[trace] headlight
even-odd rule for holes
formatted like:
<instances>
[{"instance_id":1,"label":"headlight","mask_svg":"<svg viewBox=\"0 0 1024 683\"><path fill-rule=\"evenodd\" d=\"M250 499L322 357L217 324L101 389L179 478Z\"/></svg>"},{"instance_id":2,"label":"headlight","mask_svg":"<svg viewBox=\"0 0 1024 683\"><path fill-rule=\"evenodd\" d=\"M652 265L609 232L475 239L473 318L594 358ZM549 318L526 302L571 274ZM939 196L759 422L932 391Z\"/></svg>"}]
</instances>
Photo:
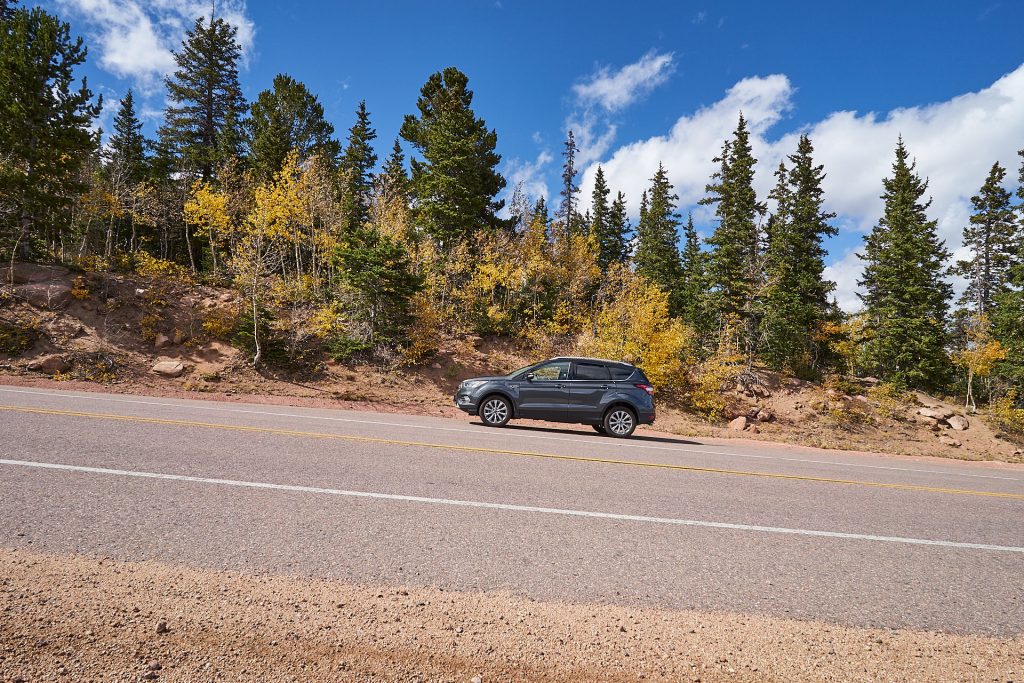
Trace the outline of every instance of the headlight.
<instances>
[{"instance_id":1,"label":"headlight","mask_svg":"<svg viewBox=\"0 0 1024 683\"><path fill-rule=\"evenodd\" d=\"M466 390L472 390L486 383L482 380L467 380L462 383L462 388Z\"/></svg>"}]
</instances>

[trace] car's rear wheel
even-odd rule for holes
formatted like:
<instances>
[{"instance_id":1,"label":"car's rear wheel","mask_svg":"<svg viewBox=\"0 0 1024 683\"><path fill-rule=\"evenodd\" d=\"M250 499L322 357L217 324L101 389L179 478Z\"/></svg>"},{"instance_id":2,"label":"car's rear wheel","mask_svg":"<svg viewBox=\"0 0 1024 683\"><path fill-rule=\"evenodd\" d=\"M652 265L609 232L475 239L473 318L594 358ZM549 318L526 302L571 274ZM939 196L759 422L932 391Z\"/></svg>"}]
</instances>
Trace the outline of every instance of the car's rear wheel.
<instances>
[{"instance_id":1,"label":"car's rear wheel","mask_svg":"<svg viewBox=\"0 0 1024 683\"><path fill-rule=\"evenodd\" d=\"M511 406L507 399L500 396L490 396L485 398L479 409L479 415L485 425L495 427L500 427L505 425L511 417Z\"/></svg>"},{"instance_id":2,"label":"car's rear wheel","mask_svg":"<svg viewBox=\"0 0 1024 683\"><path fill-rule=\"evenodd\" d=\"M604 418L603 426L607 434L616 437L623 438L632 435L635 430L637 422L635 414L630 409L623 406L616 406L607 411Z\"/></svg>"},{"instance_id":3,"label":"car's rear wheel","mask_svg":"<svg viewBox=\"0 0 1024 683\"><path fill-rule=\"evenodd\" d=\"M603 424L598 424L600 425L592 425L593 429L600 434L604 435L608 433L607 432Z\"/></svg>"}]
</instances>

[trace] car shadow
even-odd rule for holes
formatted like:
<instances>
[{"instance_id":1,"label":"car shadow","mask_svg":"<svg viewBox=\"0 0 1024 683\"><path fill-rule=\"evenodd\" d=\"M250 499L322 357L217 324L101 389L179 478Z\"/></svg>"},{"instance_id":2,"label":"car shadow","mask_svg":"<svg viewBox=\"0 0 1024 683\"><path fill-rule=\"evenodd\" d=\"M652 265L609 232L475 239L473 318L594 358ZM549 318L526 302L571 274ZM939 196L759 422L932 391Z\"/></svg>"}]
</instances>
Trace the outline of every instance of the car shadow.
<instances>
[{"instance_id":1,"label":"car shadow","mask_svg":"<svg viewBox=\"0 0 1024 683\"><path fill-rule=\"evenodd\" d=\"M614 437L608 437L592 430L588 431L564 428L511 424L506 424L502 429L523 431L542 432L552 434L561 434L579 436L605 437L611 441L615 441ZM677 438L651 436L640 434L635 434L623 441L636 441L656 443L663 443L681 445L704 445L700 442ZM487 426L479 420L475 420L470 423L477 426Z\"/></svg>"}]
</instances>

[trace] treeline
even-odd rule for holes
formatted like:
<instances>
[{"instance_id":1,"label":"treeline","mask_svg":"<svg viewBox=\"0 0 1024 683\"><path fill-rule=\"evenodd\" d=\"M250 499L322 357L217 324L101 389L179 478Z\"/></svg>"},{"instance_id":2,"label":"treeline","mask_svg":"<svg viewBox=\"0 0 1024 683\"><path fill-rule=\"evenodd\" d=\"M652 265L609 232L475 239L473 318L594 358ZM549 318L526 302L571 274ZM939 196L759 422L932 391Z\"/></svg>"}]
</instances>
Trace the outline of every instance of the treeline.
<instances>
[{"instance_id":1,"label":"treeline","mask_svg":"<svg viewBox=\"0 0 1024 683\"><path fill-rule=\"evenodd\" d=\"M359 354L397 362L421 363L446 336L472 333L512 336L533 344L539 352L574 349L640 361L663 388L684 390L697 407L720 385L757 363L808 378L872 375L898 386L1009 398L1024 376L1024 209L1006 187L1006 170L996 163L976 196L964 237L970 256L954 265L928 214L927 188L902 140L897 143L891 175L880 182L885 211L865 240L862 311L848 316L833 301L835 284L824 279L824 239L836 233L821 187L825 174L806 135L776 171L769 197L757 197L749 132L742 116L717 158L703 201L717 218L702 242L691 217L682 217L665 167L655 169L632 226L623 193L612 191L598 166L591 197L580 197L574 135L566 140L561 188L556 207L513 187L505 207L496 133L474 111L467 76L453 67L430 76L382 162L369 111L361 102L348 133L337 135L317 97L300 82L283 73L250 104L242 96L237 69L240 53L235 28L221 19L196 21L175 57L176 69L166 80L168 106L154 140L145 137L131 90L120 101L106 145L92 128L102 103L75 74L87 52L66 23L45 11L3 4L0 21L0 254L6 259L56 260L90 269L135 269L159 261L198 280L234 285L246 297L235 332L251 349L255 364L294 360L315 348L345 359ZM962 298L954 303L948 277L952 271L970 282Z\"/></svg>"}]
</instances>

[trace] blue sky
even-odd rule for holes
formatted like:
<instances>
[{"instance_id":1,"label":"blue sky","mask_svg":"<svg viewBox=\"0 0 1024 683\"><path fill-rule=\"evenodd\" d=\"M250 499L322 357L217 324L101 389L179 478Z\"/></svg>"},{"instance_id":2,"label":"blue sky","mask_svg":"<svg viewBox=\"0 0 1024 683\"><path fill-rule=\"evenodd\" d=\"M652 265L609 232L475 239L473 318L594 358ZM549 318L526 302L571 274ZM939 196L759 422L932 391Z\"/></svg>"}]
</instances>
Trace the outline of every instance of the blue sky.
<instances>
[{"instance_id":1,"label":"blue sky","mask_svg":"<svg viewBox=\"0 0 1024 683\"><path fill-rule=\"evenodd\" d=\"M699 199L714 155L741 108L753 122L760 185L765 192L777 161L795 146L794 134L810 132L826 165L828 198L842 233L830 242L830 275L839 283L838 298L847 309L857 306L854 291L859 263L853 253L881 210L877 200L897 136L902 132L935 194L933 213L952 248L957 248L970 197L996 159L1009 166L1015 182L1019 162L1015 151L1024 147L1024 2L680 2L624 4L606 1L563 3L505 0L355 3L218 0L217 11L239 26L246 57L241 80L250 100L282 71L302 80L319 96L340 137L351 124L358 100L365 99L379 134L379 153L386 154L404 115L413 112L418 89L431 72L453 64L469 74L477 111L498 133L504 173L534 193L557 192L561 145L568 126L582 139L587 169L581 182L587 190L596 161L605 164L613 189L626 191L635 212L640 192L660 161L664 162L687 210ZM142 94L151 129L163 104L162 74L170 68L169 53L195 16L209 11L210 3L196 0L47 0L43 5L67 18L90 45L89 81L112 102L130 86ZM713 229L712 217L698 209L694 215L703 233Z\"/></svg>"}]
</instances>

